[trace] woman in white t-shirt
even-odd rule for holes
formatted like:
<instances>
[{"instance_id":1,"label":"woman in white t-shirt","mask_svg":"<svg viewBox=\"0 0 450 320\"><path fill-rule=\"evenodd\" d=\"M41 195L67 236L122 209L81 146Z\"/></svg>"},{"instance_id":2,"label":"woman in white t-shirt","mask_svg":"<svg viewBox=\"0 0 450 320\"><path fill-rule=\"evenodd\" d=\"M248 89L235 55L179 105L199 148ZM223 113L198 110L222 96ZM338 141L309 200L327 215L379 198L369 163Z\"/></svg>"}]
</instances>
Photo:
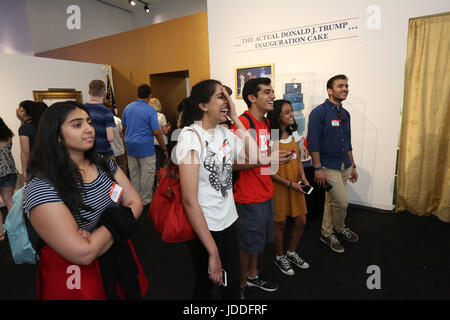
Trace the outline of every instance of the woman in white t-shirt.
<instances>
[{"instance_id":1,"label":"woman in white t-shirt","mask_svg":"<svg viewBox=\"0 0 450 320\"><path fill-rule=\"evenodd\" d=\"M195 274L194 299L209 299L213 283L220 285L222 299L240 299L240 262L238 238L236 222L238 218L233 197L232 172L233 161L239 156L248 157L249 144L256 144L238 118L233 102L220 82L213 80L205 80L195 85L192 89L190 97L183 100L180 106L181 110L180 126L182 130L178 138L178 143L173 154L173 161L179 165L182 197L183 206L191 224L198 237L188 243L192 256ZM227 120L227 115L233 121L242 137L249 137L243 140L218 124Z\"/></svg>"}]
</instances>

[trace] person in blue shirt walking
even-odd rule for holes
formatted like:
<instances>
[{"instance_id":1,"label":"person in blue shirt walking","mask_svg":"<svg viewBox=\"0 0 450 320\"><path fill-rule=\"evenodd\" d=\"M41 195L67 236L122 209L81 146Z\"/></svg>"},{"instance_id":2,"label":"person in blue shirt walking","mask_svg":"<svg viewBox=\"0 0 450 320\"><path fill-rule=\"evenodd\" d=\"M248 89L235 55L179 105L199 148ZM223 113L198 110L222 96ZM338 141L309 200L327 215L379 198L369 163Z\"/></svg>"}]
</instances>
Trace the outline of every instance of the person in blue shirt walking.
<instances>
[{"instance_id":1,"label":"person in blue shirt walking","mask_svg":"<svg viewBox=\"0 0 450 320\"><path fill-rule=\"evenodd\" d=\"M165 146L163 136L159 124L157 116L157 111L148 104L151 97L151 89L149 85L143 84L138 87L138 99L132 102L125 107L122 116L122 123L124 134L124 141L126 146L128 157L128 164L131 183L140 195L143 201L144 206L149 205L152 199L154 181L156 166L156 160L154 144L154 136L161 146ZM166 146L162 149L167 161L168 157L168 151Z\"/></svg>"},{"instance_id":2,"label":"person in blue shirt walking","mask_svg":"<svg viewBox=\"0 0 450 320\"><path fill-rule=\"evenodd\" d=\"M347 211L348 199L345 189L345 185L348 179L353 183L357 182L358 176L352 152L350 118L350 114L341 104L347 97L349 92L348 85L348 78L341 74L330 78L327 82L327 90L329 97L325 102L312 110L309 116L307 142L313 161L315 182L320 186L324 186L327 181L333 188L326 192L320 240L329 246L335 252L342 254L345 250L334 231L343 239L349 242L356 242L360 239L357 234L345 226L345 219Z\"/></svg>"},{"instance_id":3,"label":"person in blue shirt walking","mask_svg":"<svg viewBox=\"0 0 450 320\"><path fill-rule=\"evenodd\" d=\"M103 80L92 80L89 84L89 94L91 98L85 105L89 111L92 123L96 134L95 138L95 142L98 152L108 157L114 156L111 146L111 142L115 139L114 127L116 126L113 113L110 109L103 105L106 94L106 86Z\"/></svg>"}]
</instances>

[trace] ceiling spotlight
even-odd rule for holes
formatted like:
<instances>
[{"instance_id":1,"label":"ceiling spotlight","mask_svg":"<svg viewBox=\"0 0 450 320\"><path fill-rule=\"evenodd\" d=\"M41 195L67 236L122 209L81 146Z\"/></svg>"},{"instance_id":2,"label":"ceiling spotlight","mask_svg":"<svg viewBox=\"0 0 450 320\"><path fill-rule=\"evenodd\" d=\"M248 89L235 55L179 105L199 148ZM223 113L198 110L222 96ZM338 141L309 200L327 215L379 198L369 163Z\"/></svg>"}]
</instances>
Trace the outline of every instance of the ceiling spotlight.
<instances>
[{"instance_id":1,"label":"ceiling spotlight","mask_svg":"<svg viewBox=\"0 0 450 320\"><path fill-rule=\"evenodd\" d=\"M144 9L146 13L150 13L150 10L147 4L146 6L145 4Z\"/></svg>"},{"instance_id":2,"label":"ceiling spotlight","mask_svg":"<svg viewBox=\"0 0 450 320\"><path fill-rule=\"evenodd\" d=\"M137 3L133 0L128 0L128 1L131 6L135 6L136 4Z\"/></svg>"}]
</instances>

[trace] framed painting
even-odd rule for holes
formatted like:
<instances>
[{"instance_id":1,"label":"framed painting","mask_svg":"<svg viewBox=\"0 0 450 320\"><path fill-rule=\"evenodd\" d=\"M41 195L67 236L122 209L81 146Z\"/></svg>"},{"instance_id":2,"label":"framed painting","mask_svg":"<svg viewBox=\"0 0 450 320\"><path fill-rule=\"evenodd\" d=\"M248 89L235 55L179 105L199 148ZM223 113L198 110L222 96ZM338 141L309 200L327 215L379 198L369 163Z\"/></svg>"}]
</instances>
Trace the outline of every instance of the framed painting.
<instances>
[{"instance_id":1,"label":"framed painting","mask_svg":"<svg viewBox=\"0 0 450 320\"><path fill-rule=\"evenodd\" d=\"M236 98L242 99L242 90L244 86L245 82L252 78L266 77L271 79L273 82L274 70L274 63L269 64L253 65L251 66L237 67L235 71L235 78Z\"/></svg>"},{"instance_id":2,"label":"framed painting","mask_svg":"<svg viewBox=\"0 0 450 320\"><path fill-rule=\"evenodd\" d=\"M74 89L51 89L51 88L47 91L33 91L33 97L36 102L44 102L49 106L57 102L60 102L70 100L76 101L80 103L83 103L82 95L81 91L77 91Z\"/></svg>"}]
</instances>

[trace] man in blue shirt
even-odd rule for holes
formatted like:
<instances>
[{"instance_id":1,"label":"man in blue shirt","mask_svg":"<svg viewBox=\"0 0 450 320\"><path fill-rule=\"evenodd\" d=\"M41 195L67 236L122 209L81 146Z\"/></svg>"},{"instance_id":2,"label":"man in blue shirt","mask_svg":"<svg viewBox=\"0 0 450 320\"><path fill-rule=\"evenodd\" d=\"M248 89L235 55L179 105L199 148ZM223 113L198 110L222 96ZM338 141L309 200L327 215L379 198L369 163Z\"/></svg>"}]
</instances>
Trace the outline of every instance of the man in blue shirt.
<instances>
[{"instance_id":1,"label":"man in blue shirt","mask_svg":"<svg viewBox=\"0 0 450 320\"><path fill-rule=\"evenodd\" d=\"M89 111L91 120L95 131L95 141L98 152L106 155L110 157L114 155L110 144L115 138L114 130L115 124L114 117L112 111L102 104L106 95L106 87L104 81L100 80L92 80L89 84L89 94L91 98L85 105Z\"/></svg>"},{"instance_id":2,"label":"man in blue shirt","mask_svg":"<svg viewBox=\"0 0 450 320\"><path fill-rule=\"evenodd\" d=\"M347 241L356 243L359 239L357 234L345 226L345 219L347 211L348 199L345 188L348 179L354 184L358 178L352 152L350 118L349 112L343 108L342 101L346 99L348 94L348 78L344 75L336 75L327 81L327 90L329 97L325 102L312 110L309 117L307 142L313 161L315 182L322 187L327 182L333 187L326 193L320 240L326 244L334 251L342 254L345 250L335 234L334 231Z\"/></svg>"},{"instance_id":3,"label":"man in blue shirt","mask_svg":"<svg viewBox=\"0 0 450 320\"><path fill-rule=\"evenodd\" d=\"M144 84L138 87L138 99L127 105L122 115L122 123L124 134L124 141L126 146L128 157L128 164L131 182L142 198L144 206L149 205L152 199L156 162L154 143L154 136L161 146L165 146L163 137L160 129L156 110L148 104L151 97L151 89L149 85ZM168 151L166 147L163 150L167 160L168 156Z\"/></svg>"}]
</instances>

